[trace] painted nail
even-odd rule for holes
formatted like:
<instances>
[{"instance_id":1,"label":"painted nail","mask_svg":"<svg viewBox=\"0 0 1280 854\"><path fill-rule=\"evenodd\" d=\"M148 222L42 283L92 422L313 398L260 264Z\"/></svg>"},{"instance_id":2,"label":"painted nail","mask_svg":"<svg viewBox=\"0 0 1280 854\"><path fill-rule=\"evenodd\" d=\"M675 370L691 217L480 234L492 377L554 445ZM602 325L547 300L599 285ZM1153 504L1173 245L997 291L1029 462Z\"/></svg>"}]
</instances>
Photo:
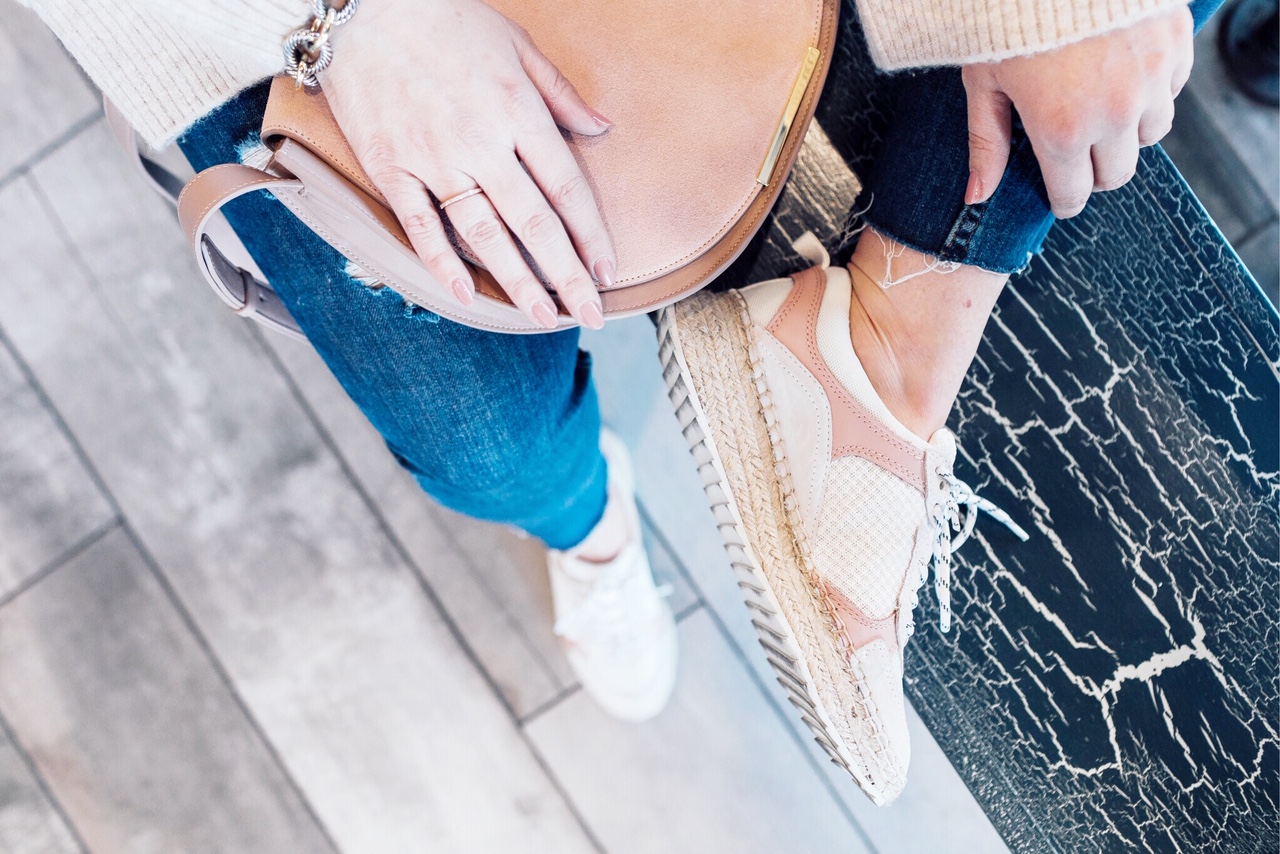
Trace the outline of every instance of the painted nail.
<instances>
[{"instance_id":1,"label":"painted nail","mask_svg":"<svg viewBox=\"0 0 1280 854\"><path fill-rule=\"evenodd\" d=\"M601 128L606 129L613 127L613 122L591 107L587 107L588 111L592 118Z\"/></svg>"},{"instance_id":2,"label":"painted nail","mask_svg":"<svg viewBox=\"0 0 1280 854\"><path fill-rule=\"evenodd\" d=\"M553 329L557 327L558 323L556 311L552 303L548 300L541 300L533 305L532 312L535 319L541 326L547 329Z\"/></svg>"},{"instance_id":3,"label":"painted nail","mask_svg":"<svg viewBox=\"0 0 1280 854\"><path fill-rule=\"evenodd\" d=\"M978 202L983 196L983 185L981 179L977 173L971 173L968 183L965 196L965 205L972 205Z\"/></svg>"},{"instance_id":4,"label":"painted nail","mask_svg":"<svg viewBox=\"0 0 1280 854\"><path fill-rule=\"evenodd\" d=\"M615 279L615 266L609 259L601 259L594 264L593 272L595 277L600 286L606 288L613 286Z\"/></svg>"},{"instance_id":5,"label":"painted nail","mask_svg":"<svg viewBox=\"0 0 1280 854\"><path fill-rule=\"evenodd\" d=\"M582 305L579 311L584 325L591 329L596 330L602 329L604 325L604 319L600 305L594 302L587 302Z\"/></svg>"},{"instance_id":6,"label":"painted nail","mask_svg":"<svg viewBox=\"0 0 1280 854\"><path fill-rule=\"evenodd\" d=\"M470 306L473 301L472 288L465 280L458 278L452 281L452 291L460 303L464 306Z\"/></svg>"}]
</instances>

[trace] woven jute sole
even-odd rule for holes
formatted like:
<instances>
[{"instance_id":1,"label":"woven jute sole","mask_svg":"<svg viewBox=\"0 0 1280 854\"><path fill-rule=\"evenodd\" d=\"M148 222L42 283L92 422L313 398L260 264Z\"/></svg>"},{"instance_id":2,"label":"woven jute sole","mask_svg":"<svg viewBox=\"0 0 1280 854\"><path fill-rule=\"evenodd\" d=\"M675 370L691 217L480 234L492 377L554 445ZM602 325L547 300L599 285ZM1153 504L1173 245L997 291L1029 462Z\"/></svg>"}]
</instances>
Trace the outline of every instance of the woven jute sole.
<instances>
[{"instance_id":1,"label":"woven jute sole","mask_svg":"<svg viewBox=\"0 0 1280 854\"><path fill-rule=\"evenodd\" d=\"M709 294L704 292L660 311L658 326L659 352L670 399L697 466L752 621L767 658L789 698L830 758L852 776L875 803L892 801L905 782L888 756L888 748L857 661L846 655L823 609L803 534L788 508L794 509L786 458L776 431L771 432L772 412L763 373L757 363L745 301L739 293Z\"/></svg>"}]
</instances>

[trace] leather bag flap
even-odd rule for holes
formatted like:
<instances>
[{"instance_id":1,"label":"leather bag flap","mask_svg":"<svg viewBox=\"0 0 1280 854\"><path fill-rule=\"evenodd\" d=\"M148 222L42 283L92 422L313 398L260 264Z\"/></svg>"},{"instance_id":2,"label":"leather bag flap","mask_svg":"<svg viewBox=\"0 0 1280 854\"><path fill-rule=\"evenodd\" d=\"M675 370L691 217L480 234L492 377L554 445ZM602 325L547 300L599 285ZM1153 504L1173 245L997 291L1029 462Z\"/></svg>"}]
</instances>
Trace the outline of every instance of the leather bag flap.
<instances>
[{"instance_id":1,"label":"leather bag flap","mask_svg":"<svg viewBox=\"0 0 1280 854\"><path fill-rule=\"evenodd\" d=\"M571 136L569 144L592 185L620 257L616 290L650 282L692 263L731 233L763 192L771 202L778 188L757 181L810 47L829 52L834 33L833 0L720 0L713 2L586 0L491 0L491 5L522 25L589 103L615 122L601 138ZM263 125L263 140L274 147L281 137L297 140L382 204L386 202L357 162L319 91L295 90L290 79L276 79ZM784 179L799 143L791 139L773 174L773 185ZM824 55L805 100L816 98L828 57Z\"/></svg>"}]
</instances>

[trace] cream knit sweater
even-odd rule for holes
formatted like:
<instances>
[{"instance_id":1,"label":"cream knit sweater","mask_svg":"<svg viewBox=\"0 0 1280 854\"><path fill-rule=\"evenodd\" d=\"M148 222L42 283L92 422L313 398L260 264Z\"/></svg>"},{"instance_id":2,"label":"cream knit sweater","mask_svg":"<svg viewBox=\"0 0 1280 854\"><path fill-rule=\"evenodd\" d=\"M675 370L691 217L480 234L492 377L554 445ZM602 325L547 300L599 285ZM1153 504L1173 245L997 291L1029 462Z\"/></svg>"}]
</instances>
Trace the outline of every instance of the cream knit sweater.
<instances>
[{"instance_id":1,"label":"cream knit sweater","mask_svg":"<svg viewBox=\"0 0 1280 854\"><path fill-rule=\"evenodd\" d=\"M168 143L193 122L246 87L281 70L285 36L309 19L309 0L19 0L35 9L100 88L111 98L147 141L158 147ZM858 0L859 12L874 61L884 69L981 62L1045 50L1131 23L1154 12L1186 4L1187 0Z\"/></svg>"}]
</instances>

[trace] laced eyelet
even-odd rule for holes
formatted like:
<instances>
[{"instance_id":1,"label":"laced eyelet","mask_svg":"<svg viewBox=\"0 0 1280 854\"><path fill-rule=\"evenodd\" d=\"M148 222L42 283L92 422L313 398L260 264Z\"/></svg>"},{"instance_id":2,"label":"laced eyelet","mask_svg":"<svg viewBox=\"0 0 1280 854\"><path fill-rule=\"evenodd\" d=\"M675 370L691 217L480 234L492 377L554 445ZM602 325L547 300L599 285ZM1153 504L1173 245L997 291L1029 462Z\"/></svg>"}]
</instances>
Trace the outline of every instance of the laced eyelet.
<instances>
[{"instance_id":1,"label":"laced eyelet","mask_svg":"<svg viewBox=\"0 0 1280 854\"><path fill-rule=\"evenodd\" d=\"M931 567L935 578L935 590L939 603L939 623L944 632L948 631L951 619L951 604L952 554L971 536L980 511L992 516L1022 540L1028 539L1028 534L1003 511L991 502L976 495L969 486L941 467L935 467L935 474L939 477L941 494L928 506L928 521L932 529L933 538L932 551L922 568L920 582L924 583ZM913 610L919 602L917 597L912 603Z\"/></svg>"}]
</instances>

